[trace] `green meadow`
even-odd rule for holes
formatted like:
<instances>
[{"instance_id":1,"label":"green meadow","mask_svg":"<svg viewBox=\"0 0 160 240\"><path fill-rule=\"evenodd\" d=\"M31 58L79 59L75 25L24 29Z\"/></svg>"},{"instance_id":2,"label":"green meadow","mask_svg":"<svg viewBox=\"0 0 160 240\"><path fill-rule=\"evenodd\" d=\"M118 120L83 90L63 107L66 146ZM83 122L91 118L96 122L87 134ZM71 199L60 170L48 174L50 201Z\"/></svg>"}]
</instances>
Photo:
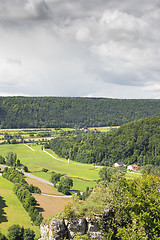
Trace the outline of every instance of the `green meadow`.
<instances>
[{"instance_id":1,"label":"green meadow","mask_svg":"<svg viewBox=\"0 0 160 240\"><path fill-rule=\"evenodd\" d=\"M127 172L125 176L127 179L131 179L141 177L141 175L142 174L138 173Z\"/></svg>"},{"instance_id":2,"label":"green meadow","mask_svg":"<svg viewBox=\"0 0 160 240\"><path fill-rule=\"evenodd\" d=\"M42 146L35 143L29 143L31 144L26 144L32 148L32 149L23 144L14 144L0 145L0 155L4 156L5 157L6 156L8 152L12 151L17 154L18 159L20 159L21 163L27 166L29 170L32 174L36 176L44 179L50 181L51 176L51 172L54 171L65 175L72 178L74 183L73 188L74 189L82 191L86 190L86 187L94 187L96 183L96 181L99 177L99 167L94 167L93 165L89 164L83 164L72 161L71 160L69 164L68 161L57 156L52 150L48 149L46 151L52 155L53 156L51 156L46 153L42 151ZM126 173L126 177L129 178L135 178L140 176L138 174L130 173ZM49 170L47 173L41 172L42 168L45 168Z\"/></svg>"},{"instance_id":3,"label":"green meadow","mask_svg":"<svg viewBox=\"0 0 160 240\"><path fill-rule=\"evenodd\" d=\"M31 225L31 221L29 216L28 214L23 207L21 203L13 192L13 184L9 181L0 176L0 222L0 232L1 232L6 235L7 235L7 231L10 226L16 223L25 228L29 228L35 231L36 235L36 239L37 238L40 236L39 227L33 226Z\"/></svg>"},{"instance_id":4,"label":"green meadow","mask_svg":"<svg viewBox=\"0 0 160 240\"><path fill-rule=\"evenodd\" d=\"M110 127L111 126L107 127L92 127L88 129L92 130L96 130L95 129L101 132L107 132L113 129L116 129L120 127L118 126L114 126Z\"/></svg>"},{"instance_id":5,"label":"green meadow","mask_svg":"<svg viewBox=\"0 0 160 240\"><path fill-rule=\"evenodd\" d=\"M29 170L33 174L46 180L50 180L50 176L52 171L58 172L66 175L73 178L74 182L74 186L73 187L77 189L79 186L81 191L86 189L87 186L91 187L95 186L96 181L99 177L99 168L94 167L93 165L77 163L72 161L70 161L70 165L65 159L60 158L51 150L47 149L47 152L51 154L53 157L42 151L42 146L35 143L31 143L33 144L26 144L29 146L33 149L34 150L32 150L25 145L23 144L0 145L0 155L1 155L5 157L7 153L11 151L17 154L18 159L20 159L21 163L27 166ZM45 168L49 170L49 173L45 174L47 173L39 172L43 169L41 168ZM56 158L60 160L58 160L54 159ZM61 160L63 161L58 161Z\"/></svg>"}]
</instances>

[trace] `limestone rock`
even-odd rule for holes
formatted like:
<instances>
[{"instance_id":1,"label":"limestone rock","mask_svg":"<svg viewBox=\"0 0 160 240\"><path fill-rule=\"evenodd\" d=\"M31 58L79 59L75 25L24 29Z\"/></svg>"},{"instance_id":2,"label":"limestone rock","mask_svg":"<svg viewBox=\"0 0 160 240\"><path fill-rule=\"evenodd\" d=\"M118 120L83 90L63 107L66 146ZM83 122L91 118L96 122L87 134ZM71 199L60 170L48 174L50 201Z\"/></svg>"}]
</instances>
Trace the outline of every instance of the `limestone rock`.
<instances>
[{"instance_id":1,"label":"limestone rock","mask_svg":"<svg viewBox=\"0 0 160 240\"><path fill-rule=\"evenodd\" d=\"M73 239L76 235L77 233L86 234L92 239L100 240L103 238L103 234L99 231L98 220L97 222L98 218L97 216L93 219L89 218L75 219L71 221L64 220L58 219L52 219L49 225L41 225L40 229L41 231L41 236L40 240L61 240L65 238L65 237L68 239Z\"/></svg>"},{"instance_id":2,"label":"limestone rock","mask_svg":"<svg viewBox=\"0 0 160 240\"><path fill-rule=\"evenodd\" d=\"M67 238L67 229L65 225L64 220L58 219L53 219L50 224L49 236L49 240L60 240L65 238L66 236Z\"/></svg>"},{"instance_id":3,"label":"limestone rock","mask_svg":"<svg viewBox=\"0 0 160 240\"><path fill-rule=\"evenodd\" d=\"M49 226L47 225L41 225L40 228L41 234L41 238L38 240L61 240L65 238L66 236L67 238L67 229L63 220L58 219L54 219L50 222Z\"/></svg>"},{"instance_id":4,"label":"limestone rock","mask_svg":"<svg viewBox=\"0 0 160 240\"><path fill-rule=\"evenodd\" d=\"M41 238L38 240L48 240L49 238L48 239L49 233L49 226L47 225L42 225L40 226Z\"/></svg>"},{"instance_id":5,"label":"limestone rock","mask_svg":"<svg viewBox=\"0 0 160 240\"><path fill-rule=\"evenodd\" d=\"M86 225L88 225L88 229L87 232L88 236L92 239L96 239L97 240L102 239L102 237L103 237L101 232L99 230L98 223L96 219L93 220L89 218L86 218L88 224Z\"/></svg>"},{"instance_id":6,"label":"limestone rock","mask_svg":"<svg viewBox=\"0 0 160 240\"><path fill-rule=\"evenodd\" d=\"M85 218L81 219L76 219L68 223L67 229L68 227L69 238L71 239L75 237L78 232L80 232L82 235L86 233L87 227L87 223Z\"/></svg>"}]
</instances>

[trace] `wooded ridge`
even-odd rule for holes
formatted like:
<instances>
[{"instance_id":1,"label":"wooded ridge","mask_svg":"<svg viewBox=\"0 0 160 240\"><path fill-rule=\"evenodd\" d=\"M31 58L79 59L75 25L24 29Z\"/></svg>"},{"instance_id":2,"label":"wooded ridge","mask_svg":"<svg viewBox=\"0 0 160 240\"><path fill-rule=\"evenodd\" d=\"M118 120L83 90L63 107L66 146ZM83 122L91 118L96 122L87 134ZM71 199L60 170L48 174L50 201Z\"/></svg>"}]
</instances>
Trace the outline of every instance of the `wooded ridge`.
<instances>
[{"instance_id":1,"label":"wooded ridge","mask_svg":"<svg viewBox=\"0 0 160 240\"><path fill-rule=\"evenodd\" d=\"M150 118L142 119L131 122L123 125L119 128L111 131L107 133L90 131L86 132L82 132L78 134L72 133L67 136L61 136L54 139L50 141L49 147L58 155L64 158L69 158L76 161L87 163L95 163L101 165L112 166L116 162L122 162L128 164L136 163L140 165L152 164L156 166L160 166L160 117L152 117Z\"/></svg>"},{"instance_id":2,"label":"wooded ridge","mask_svg":"<svg viewBox=\"0 0 160 240\"><path fill-rule=\"evenodd\" d=\"M0 97L0 128L30 128L43 127L47 128L68 127L74 127L78 128L85 127L112 126L119 126L125 123L135 120L148 117L160 115L160 100L156 99L121 99L99 98L91 98L69 97Z\"/></svg>"}]
</instances>

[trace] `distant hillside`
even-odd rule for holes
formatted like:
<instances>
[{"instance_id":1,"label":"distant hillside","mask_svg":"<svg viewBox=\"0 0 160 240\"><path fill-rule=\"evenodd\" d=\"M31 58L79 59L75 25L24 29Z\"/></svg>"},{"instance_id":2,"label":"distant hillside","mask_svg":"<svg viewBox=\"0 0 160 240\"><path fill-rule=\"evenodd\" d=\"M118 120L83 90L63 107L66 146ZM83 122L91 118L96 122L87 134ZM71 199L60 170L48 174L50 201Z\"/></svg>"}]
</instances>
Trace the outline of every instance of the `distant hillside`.
<instances>
[{"instance_id":1,"label":"distant hillside","mask_svg":"<svg viewBox=\"0 0 160 240\"><path fill-rule=\"evenodd\" d=\"M137 163L141 165L151 164L159 166L160 164L160 117L152 117L150 118L138 120L122 125L119 129L113 130L108 133L102 133L92 132L84 133L56 138L50 141L50 148L54 150L59 156L66 158L68 157L73 160L81 162L90 163L94 163L104 165L112 166L116 162L123 162L126 164Z\"/></svg>"},{"instance_id":2,"label":"distant hillside","mask_svg":"<svg viewBox=\"0 0 160 240\"><path fill-rule=\"evenodd\" d=\"M98 98L60 97L0 97L0 128L23 128L46 127L68 127L109 126L114 126L123 124L134 120L152 116L160 116L160 100L148 100L140 99L134 100Z\"/></svg>"}]
</instances>

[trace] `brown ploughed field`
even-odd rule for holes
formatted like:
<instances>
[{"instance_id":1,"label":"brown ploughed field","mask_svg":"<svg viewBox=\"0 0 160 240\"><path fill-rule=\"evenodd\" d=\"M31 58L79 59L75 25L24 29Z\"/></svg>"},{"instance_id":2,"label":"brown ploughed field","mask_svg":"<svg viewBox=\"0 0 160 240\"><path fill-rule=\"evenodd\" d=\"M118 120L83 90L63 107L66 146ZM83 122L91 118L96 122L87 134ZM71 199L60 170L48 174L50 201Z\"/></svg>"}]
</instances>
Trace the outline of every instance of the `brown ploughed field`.
<instances>
[{"instance_id":1,"label":"brown ploughed field","mask_svg":"<svg viewBox=\"0 0 160 240\"><path fill-rule=\"evenodd\" d=\"M67 198L60 193L56 192L52 187L47 184L42 182L35 179L33 179L27 178L26 181L30 184L34 184L32 185L37 186L41 189L42 193L48 194L54 196L50 196L38 194L33 194L33 195L37 201L38 204L37 209L40 213L41 212L44 218L47 218L53 215L57 214L64 209L64 206L72 199L68 198ZM57 197L54 195L58 195Z\"/></svg>"},{"instance_id":2,"label":"brown ploughed field","mask_svg":"<svg viewBox=\"0 0 160 240\"><path fill-rule=\"evenodd\" d=\"M42 213L43 217L46 218L47 218L53 215L57 214L64 209L65 205L71 200L70 198L60 197L54 197L48 196L37 194L33 194L38 203L38 205L37 210Z\"/></svg>"},{"instance_id":3,"label":"brown ploughed field","mask_svg":"<svg viewBox=\"0 0 160 240\"><path fill-rule=\"evenodd\" d=\"M62 194L56 191L55 191L53 187L48 185L48 184L42 182L36 179L27 178L24 180L26 180L28 184L33 184L33 185L38 187L40 188L42 193L56 195L60 195L64 196Z\"/></svg>"}]
</instances>

